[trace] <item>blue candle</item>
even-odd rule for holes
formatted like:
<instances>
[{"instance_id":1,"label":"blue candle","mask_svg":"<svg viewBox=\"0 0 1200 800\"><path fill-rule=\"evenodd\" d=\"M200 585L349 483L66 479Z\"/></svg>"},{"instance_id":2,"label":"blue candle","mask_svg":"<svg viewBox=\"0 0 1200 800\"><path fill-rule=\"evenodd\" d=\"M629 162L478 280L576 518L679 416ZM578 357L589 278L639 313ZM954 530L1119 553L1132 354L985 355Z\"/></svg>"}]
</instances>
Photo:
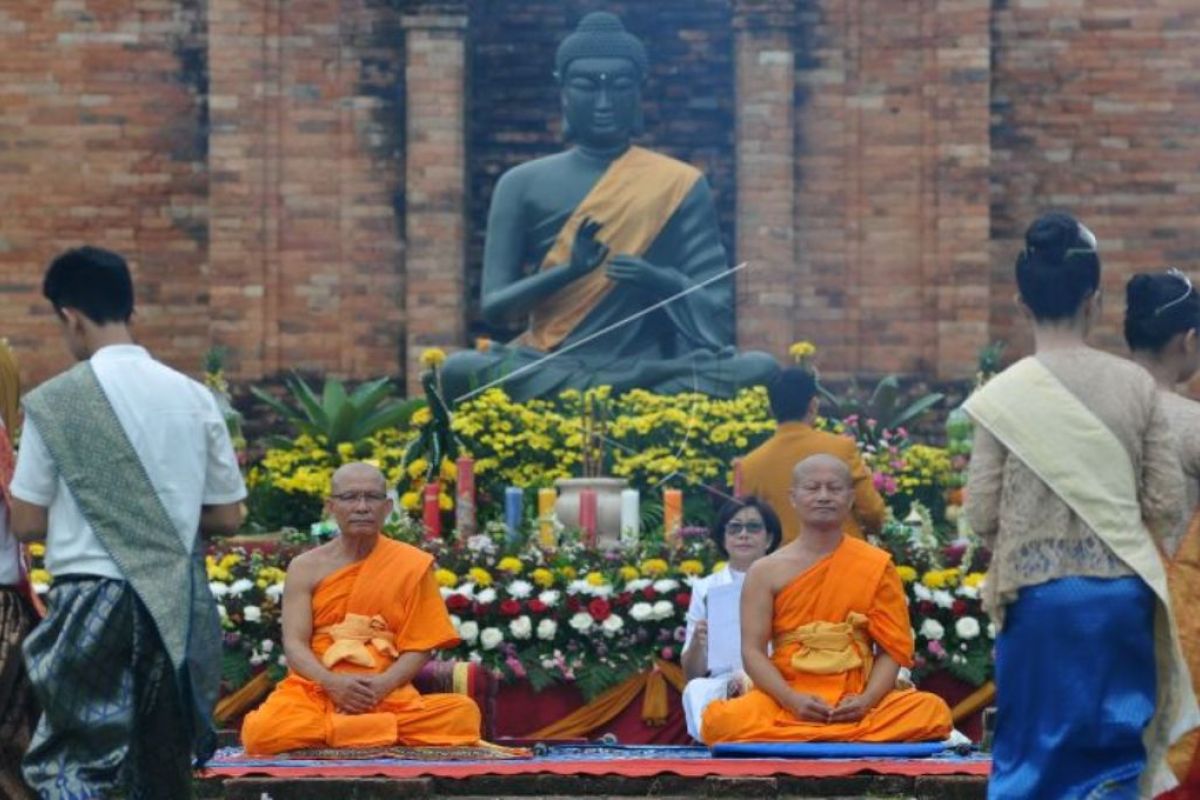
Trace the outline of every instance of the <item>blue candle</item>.
<instances>
[{"instance_id":1,"label":"blue candle","mask_svg":"<svg viewBox=\"0 0 1200 800\"><path fill-rule=\"evenodd\" d=\"M510 486L505 489L505 520L509 542L515 542L519 540L520 528L522 521L523 490L518 487Z\"/></svg>"}]
</instances>

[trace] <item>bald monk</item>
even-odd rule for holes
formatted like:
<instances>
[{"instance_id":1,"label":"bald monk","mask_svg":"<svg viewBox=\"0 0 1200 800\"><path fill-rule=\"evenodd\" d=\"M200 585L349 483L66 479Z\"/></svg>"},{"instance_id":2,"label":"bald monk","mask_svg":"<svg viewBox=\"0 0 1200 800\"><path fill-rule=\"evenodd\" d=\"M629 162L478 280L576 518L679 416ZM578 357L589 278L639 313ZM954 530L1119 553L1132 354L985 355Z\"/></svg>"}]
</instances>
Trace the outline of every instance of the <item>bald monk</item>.
<instances>
[{"instance_id":1,"label":"bald monk","mask_svg":"<svg viewBox=\"0 0 1200 800\"><path fill-rule=\"evenodd\" d=\"M855 538L880 532L885 514L885 503L874 486L872 473L860 457L856 443L848 437L817 430L812 426L820 409L816 378L810 371L794 367L780 371L767 385L770 407L779 425L775 434L743 459L741 467L743 494L765 499L783 522L783 540L785 544L794 540L798 532L798 519L791 506L792 472L797 463L809 456L821 453L836 456L849 467L853 481L853 505L845 517L844 531Z\"/></svg>"},{"instance_id":2,"label":"bald monk","mask_svg":"<svg viewBox=\"0 0 1200 800\"><path fill-rule=\"evenodd\" d=\"M853 494L851 473L842 459L822 454L803 459L794 470L792 502L800 521L800 533L793 542L754 563L747 572L741 602L743 667L755 685L744 697L711 703L703 715L701 733L706 744L753 741L909 742L945 739L953 725L946 702L931 693L895 689L899 667L912 664L913 640L902 584L888 554L842 532Z\"/></svg>"},{"instance_id":3,"label":"bald monk","mask_svg":"<svg viewBox=\"0 0 1200 800\"><path fill-rule=\"evenodd\" d=\"M480 711L469 698L448 694L420 695L410 683L435 650L459 643L434 579L431 555L381 536L381 527L392 508L382 473L370 464L350 463L336 470L326 508L335 517L341 534L332 541L294 558L287 572L283 601L283 639L290 672L261 707L246 716L242 732L244 747L249 754L268 754L313 747L357 748L399 745L472 745L480 740Z\"/></svg>"}]
</instances>

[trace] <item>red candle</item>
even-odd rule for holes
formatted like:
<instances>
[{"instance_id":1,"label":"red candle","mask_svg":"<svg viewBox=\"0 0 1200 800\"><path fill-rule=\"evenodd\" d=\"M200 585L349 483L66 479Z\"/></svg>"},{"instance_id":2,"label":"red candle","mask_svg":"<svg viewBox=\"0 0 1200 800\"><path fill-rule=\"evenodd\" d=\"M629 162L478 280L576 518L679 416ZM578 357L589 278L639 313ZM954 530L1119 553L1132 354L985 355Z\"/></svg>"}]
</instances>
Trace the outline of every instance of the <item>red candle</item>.
<instances>
[{"instance_id":1,"label":"red candle","mask_svg":"<svg viewBox=\"0 0 1200 800\"><path fill-rule=\"evenodd\" d=\"M470 456L461 456L456 460L457 474L455 517L457 535L464 539L475 534L476 530L476 517L474 461Z\"/></svg>"},{"instance_id":2,"label":"red candle","mask_svg":"<svg viewBox=\"0 0 1200 800\"><path fill-rule=\"evenodd\" d=\"M423 518L426 539L437 539L441 537L441 513L439 502L440 486L437 481L427 483L424 489Z\"/></svg>"},{"instance_id":3,"label":"red candle","mask_svg":"<svg viewBox=\"0 0 1200 800\"><path fill-rule=\"evenodd\" d=\"M743 461L741 457L733 459L733 485L732 489L734 498L739 499L745 496L744 488Z\"/></svg>"},{"instance_id":4,"label":"red candle","mask_svg":"<svg viewBox=\"0 0 1200 800\"><path fill-rule=\"evenodd\" d=\"M584 544L588 547L594 547L596 543L597 515L597 496L595 491L584 489L579 492L579 522Z\"/></svg>"}]
</instances>

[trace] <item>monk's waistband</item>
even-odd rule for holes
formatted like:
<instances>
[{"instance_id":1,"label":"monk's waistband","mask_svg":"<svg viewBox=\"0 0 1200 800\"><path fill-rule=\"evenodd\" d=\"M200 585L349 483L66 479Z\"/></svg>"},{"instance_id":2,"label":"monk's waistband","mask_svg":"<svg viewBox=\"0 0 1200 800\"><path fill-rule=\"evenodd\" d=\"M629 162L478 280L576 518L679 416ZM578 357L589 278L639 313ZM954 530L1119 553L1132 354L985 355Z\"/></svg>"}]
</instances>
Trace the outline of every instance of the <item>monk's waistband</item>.
<instances>
[{"instance_id":1,"label":"monk's waistband","mask_svg":"<svg viewBox=\"0 0 1200 800\"><path fill-rule=\"evenodd\" d=\"M394 644L395 634L388 629L386 620L380 615L347 614L341 622L332 625L319 627L314 633L328 635L334 640L322 657L322 662L328 669L343 661L369 668L376 666L374 657L366 646L369 642L381 653L394 659L400 655Z\"/></svg>"},{"instance_id":2,"label":"monk's waistband","mask_svg":"<svg viewBox=\"0 0 1200 800\"><path fill-rule=\"evenodd\" d=\"M845 622L835 623L821 621L810 623L774 638L773 645L776 653L791 645L799 645L790 658L791 665L796 671L814 674L836 674L858 669L870 670L873 661L871 641L867 633L867 616L851 611Z\"/></svg>"}]
</instances>

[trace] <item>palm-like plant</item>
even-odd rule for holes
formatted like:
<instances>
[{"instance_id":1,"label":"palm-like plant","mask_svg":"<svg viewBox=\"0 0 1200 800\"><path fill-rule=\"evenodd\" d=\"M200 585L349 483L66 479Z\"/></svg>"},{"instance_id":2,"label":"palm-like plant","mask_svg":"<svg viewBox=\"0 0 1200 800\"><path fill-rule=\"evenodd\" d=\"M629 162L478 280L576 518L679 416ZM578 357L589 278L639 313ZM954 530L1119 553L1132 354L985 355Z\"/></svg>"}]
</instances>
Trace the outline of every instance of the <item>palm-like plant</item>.
<instances>
[{"instance_id":1,"label":"palm-like plant","mask_svg":"<svg viewBox=\"0 0 1200 800\"><path fill-rule=\"evenodd\" d=\"M944 394L938 392L928 393L905 406L901 395L899 381L895 375L888 375L880 380L866 401L862 401L856 390L856 386L841 396L834 394L821 386L822 399L831 406L828 416L837 419L844 419L852 415L858 415L861 419L874 419L883 430L894 430L904 426L923 415L944 398Z\"/></svg>"},{"instance_id":2,"label":"palm-like plant","mask_svg":"<svg viewBox=\"0 0 1200 800\"><path fill-rule=\"evenodd\" d=\"M385 377L364 383L349 393L342 381L327 377L320 396L295 372L284 381L295 405L287 403L256 387L251 390L257 398L279 414L300 433L310 435L333 453L341 443L357 444L381 429L406 424L417 409L424 405L424 399L394 400L395 388L390 379Z\"/></svg>"}]
</instances>

